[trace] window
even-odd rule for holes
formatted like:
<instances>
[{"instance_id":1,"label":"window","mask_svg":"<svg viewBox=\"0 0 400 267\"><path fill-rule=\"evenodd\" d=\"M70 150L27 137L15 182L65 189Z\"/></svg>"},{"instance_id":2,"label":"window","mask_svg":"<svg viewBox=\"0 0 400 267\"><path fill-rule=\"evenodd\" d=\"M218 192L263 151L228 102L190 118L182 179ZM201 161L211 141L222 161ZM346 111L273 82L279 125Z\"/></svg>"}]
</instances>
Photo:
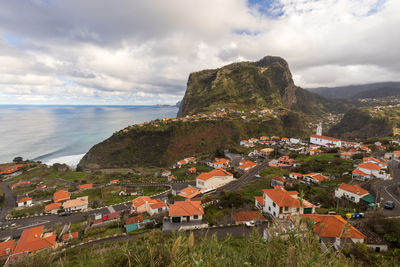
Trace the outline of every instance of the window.
<instances>
[{"instance_id":1,"label":"window","mask_svg":"<svg viewBox=\"0 0 400 267\"><path fill-rule=\"evenodd\" d=\"M296 212L300 212L300 208L295 209L298 211Z\"/></svg>"},{"instance_id":2,"label":"window","mask_svg":"<svg viewBox=\"0 0 400 267\"><path fill-rule=\"evenodd\" d=\"M193 219L198 219L198 215L195 215L194 214Z\"/></svg>"},{"instance_id":3,"label":"window","mask_svg":"<svg viewBox=\"0 0 400 267\"><path fill-rule=\"evenodd\" d=\"M271 207L269 205L269 211L271 211Z\"/></svg>"},{"instance_id":4,"label":"window","mask_svg":"<svg viewBox=\"0 0 400 267\"><path fill-rule=\"evenodd\" d=\"M273 207L276 207L276 205L273 201Z\"/></svg>"},{"instance_id":5,"label":"window","mask_svg":"<svg viewBox=\"0 0 400 267\"><path fill-rule=\"evenodd\" d=\"M273 212L273 215L276 216L276 214L277 213Z\"/></svg>"},{"instance_id":6,"label":"window","mask_svg":"<svg viewBox=\"0 0 400 267\"><path fill-rule=\"evenodd\" d=\"M375 250L375 252L380 252L380 247L376 247Z\"/></svg>"},{"instance_id":7,"label":"window","mask_svg":"<svg viewBox=\"0 0 400 267\"><path fill-rule=\"evenodd\" d=\"M289 210L289 207L284 207L284 210L287 211Z\"/></svg>"}]
</instances>

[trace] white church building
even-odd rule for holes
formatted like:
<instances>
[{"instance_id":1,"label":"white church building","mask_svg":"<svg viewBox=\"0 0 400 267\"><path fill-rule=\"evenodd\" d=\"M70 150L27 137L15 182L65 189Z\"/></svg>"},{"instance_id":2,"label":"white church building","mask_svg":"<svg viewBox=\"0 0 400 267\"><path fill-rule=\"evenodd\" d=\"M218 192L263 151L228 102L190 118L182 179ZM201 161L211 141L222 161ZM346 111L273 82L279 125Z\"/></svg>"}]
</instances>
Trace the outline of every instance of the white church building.
<instances>
[{"instance_id":1,"label":"white church building","mask_svg":"<svg viewBox=\"0 0 400 267\"><path fill-rule=\"evenodd\" d=\"M341 141L338 139L330 137L324 136L322 134L322 123L319 123L317 130L315 135L311 135L310 138L310 143L313 144L322 146L327 147L341 147Z\"/></svg>"}]
</instances>

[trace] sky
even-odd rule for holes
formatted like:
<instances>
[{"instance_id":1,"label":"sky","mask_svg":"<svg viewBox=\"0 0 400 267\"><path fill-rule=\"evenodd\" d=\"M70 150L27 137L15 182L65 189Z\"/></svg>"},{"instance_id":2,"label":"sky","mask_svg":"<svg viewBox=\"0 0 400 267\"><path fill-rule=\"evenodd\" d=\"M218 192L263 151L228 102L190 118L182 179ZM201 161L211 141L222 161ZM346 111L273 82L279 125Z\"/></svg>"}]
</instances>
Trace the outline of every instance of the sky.
<instances>
[{"instance_id":1,"label":"sky","mask_svg":"<svg viewBox=\"0 0 400 267\"><path fill-rule=\"evenodd\" d=\"M191 72L220 67L233 62L258 60L267 55L281 56L288 61L296 85L306 88L325 86L336 86L385 81L400 81L400 0L177 0L20 0L16 1L0 0L0 104L99 104L128 105L173 104L182 99L185 91L188 76Z\"/></svg>"}]
</instances>

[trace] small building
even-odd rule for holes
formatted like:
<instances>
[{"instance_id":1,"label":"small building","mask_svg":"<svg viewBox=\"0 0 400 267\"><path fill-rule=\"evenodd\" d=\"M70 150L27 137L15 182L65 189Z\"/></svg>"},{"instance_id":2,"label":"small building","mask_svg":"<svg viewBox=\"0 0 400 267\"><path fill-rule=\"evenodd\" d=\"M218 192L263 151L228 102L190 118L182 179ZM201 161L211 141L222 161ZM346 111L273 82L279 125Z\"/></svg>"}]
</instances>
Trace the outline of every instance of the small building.
<instances>
[{"instance_id":1,"label":"small building","mask_svg":"<svg viewBox=\"0 0 400 267\"><path fill-rule=\"evenodd\" d=\"M82 196L84 197L79 197L75 199L64 202L63 205L62 205L66 212L67 211L86 211L88 207L88 196Z\"/></svg>"},{"instance_id":2,"label":"small building","mask_svg":"<svg viewBox=\"0 0 400 267\"><path fill-rule=\"evenodd\" d=\"M192 221L202 221L204 213L203 207L201 205L201 201L193 201L187 200L185 201L175 201L173 205L172 203L170 206L169 213L169 218L171 223L191 222Z\"/></svg>"},{"instance_id":3,"label":"small building","mask_svg":"<svg viewBox=\"0 0 400 267\"><path fill-rule=\"evenodd\" d=\"M289 174L289 178L294 179L295 179L299 180L303 178L303 174L299 173L292 172L290 173Z\"/></svg>"},{"instance_id":4,"label":"small building","mask_svg":"<svg viewBox=\"0 0 400 267\"><path fill-rule=\"evenodd\" d=\"M389 174L384 170L383 170L381 166L375 163L371 162L364 162L359 165L354 171L353 169L353 178L364 180L366 179L373 178L385 179L389 178Z\"/></svg>"},{"instance_id":5,"label":"small building","mask_svg":"<svg viewBox=\"0 0 400 267\"><path fill-rule=\"evenodd\" d=\"M363 243L366 236L354 227L339 215L332 215L310 214L305 215L301 215L303 219L310 220L314 223L314 233L319 239L322 245L326 247L333 245L336 249L340 249L347 245L354 243Z\"/></svg>"},{"instance_id":6,"label":"small building","mask_svg":"<svg viewBox=\"0 0 400 267\"><path fill-rule=\"evenodd\" d=\"M285 218L290 218L291 216L303 214L311 214L315 212L315 206L306 200L304 199L300 199L297 191L286 191L283 187L277 186L272 189L263 189L263 197L264 199L263 212L271 214L274 217L282 219Z\"/></svg>"},{"instance_id":7,"label":"small building","mask_svg":"<svg viewBox=\"0 0 400 267\"><path fill-rule=\"evenodd\" d=\"M60 191L56 191L53 195L53 200L55 203L70 200L70 193L68 191L64 190L58 190Z\"/></svg>"},{"instance_id":8,"label":"small building","mask_svg":"<svg viewBox=\"0 0 400 267\"><path fill-rule=\"evenodd\" d=\"M271 178L271 186L284 186L286 183L286 179L282 176L275 176Z\"/></svg>"},{"instance_id":9,"label":"small building","mask_svg":"<svg viewBox=\"0 0 400 267\"><path fill-rule=\"evenodd\" d=\"M326 147L341 147L341 141L338 139L330 137L319 135L311 135L310 138L310 143Z\"/></svg>"},{"instance_id":10,"label":"small building","mask_svg":"<svg viewBox=\"0 0 400 267\"><path fill-rule=\"evenodd\" d=\"M278 158L278 166L281 167L291 167L293 165L294 161L294 159L291 159L289 156L285 155L286 156L282 156Z\"/></svg>"},{"instance_id":11,"label":"small building","mask_svg":"<svg viewBox=\"0 0 400 267\"><path fill-rule=\"evenodd\" d=\"M127 188L123 188L119 193L120 197L121 195L126 196L136 196L142 194L139 192L134 188L130 187L125 187Z\"/></svg>"},{"instance_id":12,"label":"small building","mask_svg":"<svg viewBox=\"0 0 400 267\"><path fill-rule=\"evenodd\" d=\"M176 180L176 176L175 175L172 175L168 176L168 182L172 182L172 181Z\"/></svg>"},{"instance_id":13,"label":"small building","mask_svg":"<svg viewBox=\"0 0 400 267\"><path fill-rule=\"evenodd\" d=\"M192 167L186 170L186 175L196 174L197 170L195 167Z\"/></svg>"},{"instance_id":14,"label":"small building","mask_svg":"<svg viewBox=\"0 0 400 267\"><path fill-rule=\"evenodd\" d=\"M17 202L17 206L20 207L28 207L33 205L32 202L32 198L30 197L26 197L19 199Z\"/></svg>"},{"instance_id":15,"label":"small building","mask_svg":"<svg viewBox=\"0 0 400 267\"><path fill-rule=\"evenodd\" d=\"M319 173L311 173L303 175L303 180L309 182L310 182L318 184L324 181L328 180L329 179L325 176Z\"/></svg>"},{"instance_id":16,"label":"small building","mask_svg":"<svg viewBox=\"0 0 400 267\"><path fill-rule=\"evenodd\" d=\"M62 204L61 202L56 202L58 203L52 203L45 206L45 212L48 213L53 214L57 214L58 210L60 209Z\"/></svg>"},{"instance_id":17,"label":"small building","mask_svg":"<svg viewBox=\"0 0 400 267\"><path fill-rule=\"evenodd\" d=\"M171 175L171 171L169 170L164 170L163 172L162 170L161 176L163 177L167 177Z\"/></svg>"},{"instance_id":18,"label":"small building","mask_svg":"<svg viewBox=\"0 0 400 267\"><path fill-rule=\"evenodd\" d=\"M229 167L230 167L230 160L229 160L225 158L216 158L215 157L214 162L209 162L208 165L209 166L216 169L217 168L221 168L225 169Z\"/></svg>"},{"instance_id":19,"label":"small building","mask_svg":"<svg viewBox=\"0 0 400 267\"><path fill-rule=\"evenodd\" d=\"M5 241L0 243L0 258L6 257L10 256L13 252L16 246L16 240L10 239L12 240Z\"/></svg>"},{"instance_id":20,"label":"small building","mask_svg":"<svg viewBox=\"0 0 400 267\"><path fill-rule=\"evenodd\" d=\"M74 232L70 233L67 233L63 235L62 236L62 241L66 243L66 242L70 242L78 239L78 232Z\"/></svg>"},{"instance_id":21,"label":"small building","mask_svg":"<svg viewBox=\"0 0 400 267\"><path fill-rule=\"evenodd\" d=\"M235 180L232 174L225 170L218 168L220 169L216 169L209 172L202 173L196 177L196 187L203 189L217 188L222 186Z\"/></svg>"},{"instance_id":22,"label":"small building","mask_svg":"<svg viewBox=\"0 0 400 267\"><path fill-rule=\"evenodd\" d=\"M339 186L335 191L335 197L338 198L344 198L349 200L355 203L359 203L362 198L370 194L369 191L366 190L362 188L358 185L357 184L353 185L343 183L339 185Z\"/></svg>"},{"instance_id":23,"label":"small building","mask_svg":"<svg viewBox=\"0 0 400 267\"><path fill-rule=\"evenodd\" d=\"M195 188L191 186L188 186L180 191L177 195L188 199L192 199L202 193L201 192Z\"/></svg>"},{"instance_id":24,"label":"small building","mask_svg":"<svg viewBox=\"0 0 400 267\"><path fill-rule=\"evenodd\" d=\"M166 203L160 199L151 199L150 197L146 196L142 196L132 200L131 213L144 213L146 212L152 216L152 215L160 213L168 210L168 207Z\"/></svg>"},{"instance_id":25,"label":"small building","mask_svg":"<svg viewBox=\"0 0 400 267\"><path fill-rule=\"evenodd\" d=\"M265 149L261 149L259 154L260 154L261 157L267 158L271 155L270 154L275 150L271 148L263 148Z\"/></svg>"},{"instance_id":26,"label":"small building","mask_svg":"<svg viewBox=\"0 0 400 267\"><path fill-rule=\"evenodd\" d=\"M244 212L240 212L233 214L233 218L235 222L235 224L245 224L245 223L253 221L254 222L263 222L268 220L262 215L260 211L242 211Z\"/></svg>"},{"instance_id":27,"label":"small building","mask_svg":"<svg viewBox=\"0 0 400 267\"><path fill-rule=\"evenodd\" d=\"M120 180L119 179L115 179L110 181L110 185L119 185L120 184Z\"/></svg>"},{"instance_id":28,"label":"small building","mask_svg":"<svg viewBox=\"0 0 400 267\"><path fill-rule=\"evenodd\" d=\"M257 196L253 197L255 198L255 207L258 209L263 209L264 203L264 197L262 196Z\"/></svg>"},{"instance_id":29,"label":"small building","mask_svg":"<svg viewBox=\"0 0 400 267\"><path fill-rule=\"evenodd\" d=\"M251 161L247 160L243 160L241 161L240 161L239 165L238 170L242 171L246 171L249 170L257 165L257 164Z\"/></svg>"},{"instance_id":30,"label":"small building","mask_svg":"<svg viewBox=\"0 0 400 267\"><path fill-rule=\"evenodd\" d=\"M400 151L393 151L393 158L397 160L399 160L400 158Z\"/></svg>"},{"instance_id":31,"label":"small building","mask_svg":"<svg viewBox=\"0 0 400 267\"><path fill-rule=\"evenodd\" d=\"M93 184L91 183L89 184L83 184L78 186L78 190L81 191L93 188Z\"/></svg>"}]
</instances>

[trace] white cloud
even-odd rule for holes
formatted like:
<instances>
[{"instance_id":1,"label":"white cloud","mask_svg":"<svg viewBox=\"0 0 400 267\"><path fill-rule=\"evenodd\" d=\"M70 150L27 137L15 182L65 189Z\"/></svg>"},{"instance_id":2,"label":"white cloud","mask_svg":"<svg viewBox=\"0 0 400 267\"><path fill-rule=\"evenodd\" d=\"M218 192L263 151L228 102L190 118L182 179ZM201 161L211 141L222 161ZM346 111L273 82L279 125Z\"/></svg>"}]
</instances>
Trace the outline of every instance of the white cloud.
<instances>
[{"instance_id":1,"label":"white cloud","mask_svg":"<svg viewBox=\"0 0 400 267\"><path fill-rule=\"evenodd\" d=\"M262 9L263 0L253 7L243 0L196 0L145 1L53 0L48 4L41 1L14 1L0 0L1 7L0 14L0 103L83 103L134 104L173 103L183 96L189 72L216 67L238 60L256 60L266 55L280 55L290 63L296 84L305 87L330 86L392 80L400 80L400 62L398 26L400 22L400 1L392 0L319 0L282 0Z\"/></svg>"}]
</instances>

